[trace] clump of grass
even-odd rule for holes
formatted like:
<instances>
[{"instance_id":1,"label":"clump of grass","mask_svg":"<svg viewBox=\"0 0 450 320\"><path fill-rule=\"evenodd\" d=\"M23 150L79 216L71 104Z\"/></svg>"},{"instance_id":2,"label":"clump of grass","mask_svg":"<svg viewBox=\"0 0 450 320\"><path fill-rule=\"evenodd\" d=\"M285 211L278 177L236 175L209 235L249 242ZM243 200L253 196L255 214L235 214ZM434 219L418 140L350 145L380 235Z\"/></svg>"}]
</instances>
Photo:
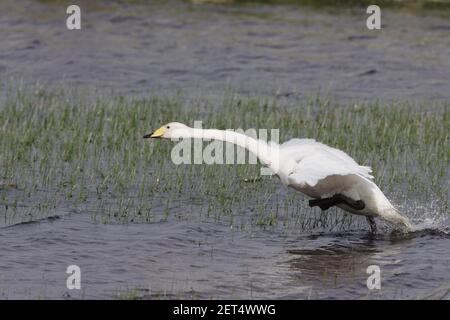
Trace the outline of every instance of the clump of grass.
<instances>
[{"instance_id":1,"label":"clump of grass","mask_svg":"<svg viewBox=\"0 0 450 320\"><path fill-rule=\"evenodd\" d=\"M175 165L171 162L170 153L173 141L144 141L141 136L164 123L177 121L192 125L194 120L202 120L205 127L222 129L251 128L279 128L281 141L296 137L313 138L345 151L364 165L371 165L375 172L376 182L400 204L408 199L418 201L438 201L441 213L449 214L450 104L444 103L425 105L403 102L385 104L378 102L355 104L334 104L327 100L312 98L302 102L280 104L276 98L247 98L229 94L214 103L206 98L188 102L180 96L168 97L149 96L145 98L99 97L93 101L78 99L63 92L46 92L42 89L38 94L18 92L0 104L0 214L4 214L6 224L22 221L37 211L41 217L46 208L53 211L63 208L67 211L87 210L95 220L144 223L174 219L214 219L224 221L241 228L266 227L298 228L305 230L328 227L346 228L353 223L353 219L334 211L324 214L306 207L300 194L281 188L277 179L269 177L254 180L259 174L259 165ZM245 182L244 178L250 178L251 183Z\"/></svg>"}]
</instances>

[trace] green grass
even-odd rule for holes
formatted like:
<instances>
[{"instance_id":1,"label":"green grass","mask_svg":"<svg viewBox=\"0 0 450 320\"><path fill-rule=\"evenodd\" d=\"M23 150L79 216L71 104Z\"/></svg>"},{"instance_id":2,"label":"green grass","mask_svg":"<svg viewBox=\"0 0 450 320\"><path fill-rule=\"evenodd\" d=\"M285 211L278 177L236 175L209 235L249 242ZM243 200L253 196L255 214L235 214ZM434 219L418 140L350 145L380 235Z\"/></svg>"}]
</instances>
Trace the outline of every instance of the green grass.
<instances>
[{"instance_id":1,"label":"green grass","mask_svg":"<svg viewBox=\"0 0 450 320\"><path fill-rule=\"evenodd\" d=\"M400 207L424 202L434 206L433 210L445 215L449 213L450 104L440 103L423 105L405 102L387 103L336 104L325 99L313 98L303 102L280 103L276 98L247 98L229 93L219 100L202 97L187 100L183 96L134 98L100 96L94 100L75 94L39 90L35 92L11 92L0 105L0 219L2 224L10 224L58 215L62 212L89 212L93 220L103 222L145 223L173 219L216 219L240 228L294 227L303 230L325 227L341 229L351 225L353 218L337 212L324 214L308 208L300 194L284 189L276 178L265 177L250 184L243 179L258 177L259 165L186 165L176 166L171 162L170 151L175 142L142 140L142 135L170 121L177 121L192 125L194 120L202 120L204 127L224 129L231 128L279 128L281 142L295 137L313 138L345 151L364 165L371 165L374 170L377 182Z\"/></svg>"}]
</instances>

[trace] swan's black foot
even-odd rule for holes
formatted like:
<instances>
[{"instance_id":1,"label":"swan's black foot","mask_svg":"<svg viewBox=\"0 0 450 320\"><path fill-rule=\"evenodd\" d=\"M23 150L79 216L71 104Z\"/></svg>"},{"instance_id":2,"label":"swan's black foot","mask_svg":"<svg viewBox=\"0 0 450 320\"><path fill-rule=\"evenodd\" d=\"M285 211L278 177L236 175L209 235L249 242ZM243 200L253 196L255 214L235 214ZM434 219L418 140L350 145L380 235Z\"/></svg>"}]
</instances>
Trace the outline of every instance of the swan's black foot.
<instances>
[{"instance_id":1,"label":"swan's black foot","mask_svg":"<svg viewBox=\"0 0 450 320\"><path fill-rule=\"evenodd\" d=\"M321 210L326 211L324 210L328 210L331 207L336 205L337 204L335 199L332 197L328 198L318 199L309 200L309 206L312 207L319 206Z\"/></svg>"},{"instance_id":2,"label":"swan's black foot","mask_svg":"<svg viewBox=\"0 0 450 320\"><path fill-rule=\"evenodd\" d=\"M365 208L365 204L362 200L358 200L356 201L346 196L340 194L336 194L329 198L309 200L309 206L312 207L318 206L324 211L328 209L333 206L335 206L339 204L345 204L352 208L356 210L361 210Z\"/></svg>"},{"instance_id":3,"label":"swan's black foot","mask_svg":"<svg viewBox=\"0 0 450 320\"><path fill-rule=\"evenodd\" d=\"M377 226L374 218L369 216L366 216L366 218L370 226L371 232L371 233L375 234L377 231Z\"/></svg>"}]
</instances>

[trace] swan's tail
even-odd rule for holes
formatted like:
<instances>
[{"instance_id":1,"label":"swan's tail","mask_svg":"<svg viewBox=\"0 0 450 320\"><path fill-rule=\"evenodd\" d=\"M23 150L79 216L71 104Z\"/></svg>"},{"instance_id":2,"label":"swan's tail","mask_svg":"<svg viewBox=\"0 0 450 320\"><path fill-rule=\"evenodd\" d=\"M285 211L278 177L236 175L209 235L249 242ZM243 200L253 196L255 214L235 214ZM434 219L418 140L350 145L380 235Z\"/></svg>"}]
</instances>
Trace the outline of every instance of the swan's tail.
<instances>
[{"instance_id":1,"label":"swan's tail","mask_svg":"<svg viewBox=\"0 0 450 320\"><path fill-rule=\"evenodd\" d=\"M412 225L408 218L404 215L399 212L396 208L392 206L383 210L381 217L383 219L401 228L406 231L411 231L412 229Z\"/></svg>"}]
</instances>

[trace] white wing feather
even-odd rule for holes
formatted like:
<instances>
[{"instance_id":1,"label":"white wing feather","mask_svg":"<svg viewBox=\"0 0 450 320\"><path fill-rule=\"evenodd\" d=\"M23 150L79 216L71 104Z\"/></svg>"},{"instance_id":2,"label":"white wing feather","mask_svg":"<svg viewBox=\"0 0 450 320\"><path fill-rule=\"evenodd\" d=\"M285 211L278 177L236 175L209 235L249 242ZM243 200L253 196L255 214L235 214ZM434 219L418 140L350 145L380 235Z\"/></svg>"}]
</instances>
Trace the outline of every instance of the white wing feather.
<instances>
[{"instance_id":1,"label":"white wing feather","mask_svg":"<svg viewBox=\"0 0 450 320\"><path fill-rule=\"evenodd\" d=\"M328 146L311 139L293 139L280 145L282 151L287 153L295 162L288 175L290 181L296 184L302 185L304 184L313 187L320 181L331 176L337 176L357 175L369 179L373 179L370 167L362 166L358 165L354 159L342 151Z\"/></svg>"}]
</instances>

